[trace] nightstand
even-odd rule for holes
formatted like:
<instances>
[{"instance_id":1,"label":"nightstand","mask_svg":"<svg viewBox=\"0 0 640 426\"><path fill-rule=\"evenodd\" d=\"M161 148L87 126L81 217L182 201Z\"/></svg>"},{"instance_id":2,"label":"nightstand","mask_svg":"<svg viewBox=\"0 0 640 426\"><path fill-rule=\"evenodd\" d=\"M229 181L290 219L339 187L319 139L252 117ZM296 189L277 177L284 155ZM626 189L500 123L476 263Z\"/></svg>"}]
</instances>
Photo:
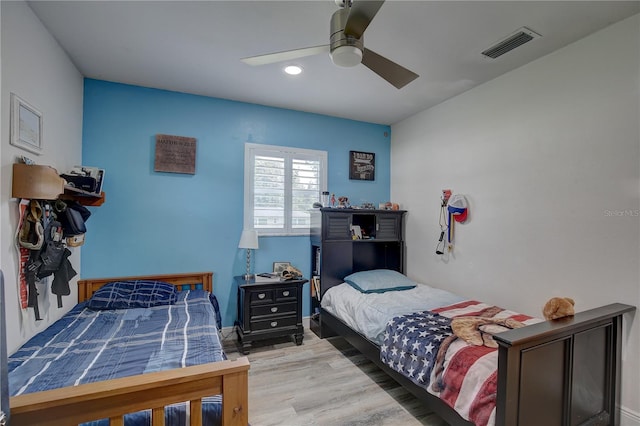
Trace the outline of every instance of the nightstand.
<instances>
[{"instance_id":1,"label":"nightstand","mask_svg":"<svg viewBox=\"0 0 640 426\"><path fill-rule=\"evenodd\" d=\"M236 329L242 353L246 355L250 352L252 342L290 335L292 339L298 346L302 344L304 331L302 321L302 287L309 280L303 279L284 280L276 279L271 280L259 278L257 283L255 278L247 280L242 276L236 276L234 280L238 287L238 297Z\"/></svg>"}]
</instances>

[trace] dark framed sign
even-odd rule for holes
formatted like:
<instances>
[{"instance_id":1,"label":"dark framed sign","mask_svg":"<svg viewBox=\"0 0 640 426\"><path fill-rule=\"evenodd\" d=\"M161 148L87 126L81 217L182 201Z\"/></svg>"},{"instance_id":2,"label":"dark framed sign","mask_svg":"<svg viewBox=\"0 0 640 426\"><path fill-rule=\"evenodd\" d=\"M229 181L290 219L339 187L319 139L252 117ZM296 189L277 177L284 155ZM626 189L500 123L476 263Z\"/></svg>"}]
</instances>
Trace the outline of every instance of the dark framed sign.
<instances>
[{"instance_id":1,"label":"dark framed sign","mask_svg":"<svg viewBox=\"0 0 640 426\"><path fill-rule=\"evenodd\" d=\"M195 174L196 158L196 139L194 138L161 134L156 134L155 160L154 171L165 172L191 174Z\"/></svg>"},{"instance_id":2,"label":"dark framed sign","mask_svg":"<svg viewBox=\"0 0 640 426\"><path fill-rule=\"evenodd\" d=\"M375 153L362 152L356 151L350 151L349 164L349 179L354 180L366 180L371 181L375 180Z\"/></svg>"}]
</instances>

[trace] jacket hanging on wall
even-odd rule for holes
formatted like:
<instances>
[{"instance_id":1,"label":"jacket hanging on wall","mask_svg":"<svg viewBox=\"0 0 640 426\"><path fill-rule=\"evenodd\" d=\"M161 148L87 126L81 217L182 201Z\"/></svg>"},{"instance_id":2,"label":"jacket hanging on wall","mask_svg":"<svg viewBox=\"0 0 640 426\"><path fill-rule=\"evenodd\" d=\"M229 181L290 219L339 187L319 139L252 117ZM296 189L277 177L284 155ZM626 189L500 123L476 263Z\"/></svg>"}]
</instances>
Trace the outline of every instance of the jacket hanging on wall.
<instances>
[{"instance_id":1,"label":"jacket hanging on wall","mask_svg":"<svg viewBox=\"0 0 640 426\"><path fill-rule=\"evenodd\" d=\"M27 306L33 308L36 322L41 320L38 303L38 294L36 286L37 276L36 276L39 265L39 252L31 249L29 259L24 268L24 273L28 288L28 301Z\"/></svg>"},{"instance_id":2,"label":"jacket hanging on wall","mask_svg":"<svg viewBox=\"0 0 640 426\"><path fill-rule=\"evenodd\" d=\"M52 293L56 295L58 308L62 308L62 296L71 294L70 293L69 281L78 274L72 267L71 263L68 258L71 254L71 251L65 248L64 250L63 259L59 268L54 273L54 277L51 288Z\"/></svg>"},{"instance_id":3,"label":"jacket hanging on wall","mask_svg":"<svg viewBox=\"0 0 640 426\"><path fill-rule=\"evenodd\" d=\"M18 232L18 242L20 249L20 254L21 258L20 267L21 276L19 277L21 285L21 298L23 290L26 290L26 307L30 307L34 309L34 314L37 321L41 320L38 303L38 294L36 286L37 276L37 272L41 264L40 259L40 251L44 243L45 236L42 222L43 208L37 200L30 200L22 214ZM25 256L28 260L24 261ZM26 289L22 289L23 285Z\"/></svg>"},{"instance_id":4,"label":"jacket hanging on wall","mask_svg":"<svg viewBox=\"0 0 640 426\"><path fill-rule=\"evenodd\" d=\"M54 275L53 281L51 285L51 292L57 296L58 307L62 308L62 296L70 294L69 282L77 273L73 268L68 258L71 254L64 244L63 236L67 236L75 241L84 241L82 237L86 231L84 222L91 214L85 207L74 201L64 202L58 199L53 207L46 201L31 200L27 201L20 220L17 238L21 254L25 252L25 261L21 262L20 273L20 282L24 282L25 291L23 309L29 307L33 308L36 320L41 320L38 303L38 294L36 283L41 279Z\"/></svg>"},{"instance_id":5,"label":"jacket hanging on wall","mask_svg":"<svg viewBox=\"0 0 640 426\"><path fill-rule=\"evenodd\" d=\"M51 219L47 225L45 231L45 241L42 249L40 252L40 266L37 272L37 276L41 279L51 275L58 270L62 262L65 251L65 247L62 241L62 228L61 223L55 220Z\"/></svg>"}]
</instances>

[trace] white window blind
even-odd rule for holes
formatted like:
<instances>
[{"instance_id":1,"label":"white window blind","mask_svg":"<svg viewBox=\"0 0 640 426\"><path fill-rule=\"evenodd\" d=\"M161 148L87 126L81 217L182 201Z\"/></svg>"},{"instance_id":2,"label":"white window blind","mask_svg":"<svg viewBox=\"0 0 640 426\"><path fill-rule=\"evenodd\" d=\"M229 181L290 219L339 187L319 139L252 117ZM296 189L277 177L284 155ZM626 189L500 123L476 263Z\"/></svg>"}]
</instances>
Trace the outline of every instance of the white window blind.
<instances>
[{"instance_id":1,"label":"white window blind","mask_svg":"<svg viewBox=\"0 0 640 426\"><path fill-rule=\"evenodd\" d=\"M327 187L326 167L327 153L323 151L246 143L245 148L245 195L244 226L254 228L262 235L299 235L308 233L310 224L309 212L314 202L319 202L322 190Z\"/></svg>"}]
</instances>

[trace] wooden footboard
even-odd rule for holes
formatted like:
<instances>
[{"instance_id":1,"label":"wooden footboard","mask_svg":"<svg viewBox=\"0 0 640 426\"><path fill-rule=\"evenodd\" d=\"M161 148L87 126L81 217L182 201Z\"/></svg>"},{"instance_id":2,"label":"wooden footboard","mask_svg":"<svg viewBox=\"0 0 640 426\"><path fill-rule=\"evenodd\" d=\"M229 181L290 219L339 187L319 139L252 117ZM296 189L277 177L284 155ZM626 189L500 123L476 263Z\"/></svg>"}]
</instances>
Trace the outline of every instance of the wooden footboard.
<instances>
[{"instance_id":1,"label":"wooden footboard","mask_svg":"<svg viewBox=\"0 0 640 426\"><path fill-rule=\"evenodd\" d=\"M635 307L617 303L578 313L574 316L532 325L498 334L494 337L500 346L499 351L498 391L496 425L500 426L557 425L619 425L619 403L622 319L624 313L635 311Z\"/></svg>"},{"instance_id":2,"label":"wooden footboard","mask_svg":"<svg viewBox=\"0 0 640 426\"><path fill-rule=\"evenodd\" d=\"M175 403L189 401L191 425L202 425L201 397L221 394L223 403L222 414L222 426L248 426L248 378L249 362L245 356L235 361L224 361L139 375L135 376L16 396L10 400L12 426L28 425L57 426L66 426L106 418L110 418L110 425L124 425L123 414L149 409L152 410L153 425L164 425L164 406Z\"/></svg>"},{"instance_id":3,"label":"wooden footboard","mask_svg":"<svg viewBox=\"0 0 640 426\"><path fill-rule=\"evenodd\" d=\"M499 344L498 369L498 382L495 425L500 426L619 425L619 397L623 314L634 311L635 307L623 304L612 304L579 313L572 317L535 324L494 335ZM321 324L330 330L323 330L323 336L340 335L399 383L452 425L461 426L472 425L443 402L381 362L378 347L330 313L321 309Z\"/></svg>"}]
</instances>

